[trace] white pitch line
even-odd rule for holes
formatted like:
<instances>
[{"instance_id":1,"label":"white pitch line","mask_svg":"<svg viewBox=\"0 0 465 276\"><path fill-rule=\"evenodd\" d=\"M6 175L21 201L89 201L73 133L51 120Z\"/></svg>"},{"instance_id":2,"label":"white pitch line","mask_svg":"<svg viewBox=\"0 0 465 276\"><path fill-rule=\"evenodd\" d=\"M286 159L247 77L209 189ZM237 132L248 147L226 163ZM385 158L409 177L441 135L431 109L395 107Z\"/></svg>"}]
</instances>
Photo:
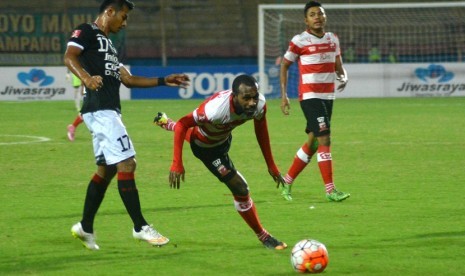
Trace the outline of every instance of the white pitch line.
<instances>
[{"instance_id":1,"label":"white pitch line","mask_svg":"<svg viewBox=\"0 0 465 276\"><path fill-rule=\"evenodd\" d=\"M0 145L9 145L28 144L33 143L46 142L51 140L50 138L46 137L37 136L19 135L8 135L0 134L0 137L10 137L27 138L32 140L30 141L24 141L6 142L0 142Z\"/></svg>"}]
</instances>

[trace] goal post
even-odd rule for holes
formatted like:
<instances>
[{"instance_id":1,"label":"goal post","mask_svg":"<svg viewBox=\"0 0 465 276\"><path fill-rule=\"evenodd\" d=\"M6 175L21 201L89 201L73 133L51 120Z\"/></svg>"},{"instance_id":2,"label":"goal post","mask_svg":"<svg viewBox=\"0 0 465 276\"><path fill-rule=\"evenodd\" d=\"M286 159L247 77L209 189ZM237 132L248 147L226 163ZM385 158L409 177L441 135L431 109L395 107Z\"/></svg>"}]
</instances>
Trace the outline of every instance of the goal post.
<instances>
[{"instance_id":1,"label":"goal post","mask_svg":"<svg viewBox=\"0 0 465 276\"><path fill-rule=\"evenodd\" d=\"M323 4L328 18L325 30L335 33L340 40L344 64L366 64L370 63L391 64L449 62L457 63L465 61L465 2L426 2L424 3L356 4ZM303 11L305 4L260 4L258 8L258 73L261 90L269 98L275 98L280 97L279 77L280 61L293 36L306 30ZM288 93L289 97L293 98L297 97L298 72L297 67L294 63L289 70Z\"/></svg>"}]
</instances>

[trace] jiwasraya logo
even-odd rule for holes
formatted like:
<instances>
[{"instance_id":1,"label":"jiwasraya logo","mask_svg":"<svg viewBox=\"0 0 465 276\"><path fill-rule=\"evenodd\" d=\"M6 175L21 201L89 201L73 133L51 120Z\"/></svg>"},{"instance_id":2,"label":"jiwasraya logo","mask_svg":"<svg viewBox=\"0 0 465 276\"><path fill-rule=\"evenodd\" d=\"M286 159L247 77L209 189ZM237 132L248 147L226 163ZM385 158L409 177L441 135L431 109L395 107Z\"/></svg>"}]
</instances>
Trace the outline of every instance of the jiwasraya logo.
<instances>
[{"instance_id":1,"label":"jiwasraya logo","mask_svg":"<svg viewBox=\"0 0 465 276\"><path fill-rule=\"evenodd\" d=\"M426 82L429 80L437 81L439 83L443 83L453 79L454 78L454 74L453 72L449 72L443 67L445 66L432 64L425 68L418 68L415 70L415 74L421 81Z\"/></svg>"},{"instance_id":2,"label":"jiwasraya logo","mask_svg":"<svg viewBox=\"0 0 465 276\"><path fill-rule=\"evenodd\" d=\"M26 85L30 86L31 83L37 83L39 87L46 86L53 83L55 79L51 76L47 76L44 70L38 69L31 69L28 73L24 72L22 72L18 73L17 77L20 82Z\"/></svg>"},{"instance_id":3,"label":"jiwasraya logo","mask_svg":"<svg viewBox=\"0 0 465 276\"><path fill-rule=\"evenodd\" d=\"M401 87L397 88L397 92L408 92L412 93L417 96L448 96L455 92L461 91L465 91L465 83L453 83L450 81L454 79L454 73L446 70L445 66L434 64L432 64L425 68L417 68L414 72L416 77L418 78L419 82L404 82Z\"/></svg>"},{"instance_id":4,"label":"jiwasraya logo","mask_svg":"<svg viewBox=\"0 0 465 276\"><path fill-rule=\"evenodd\" d=\"M27 87L22 87L6 86L3 91L0 91L0 96L12 96L22 100L33 99L50 99L57 95L64 95L66 91L66 87L54 87L49 85L54 84L54 77L47 75L45 71L41 69L32 68L29 72L19 72L17 75L17 79L23 84Z\"/></svg>"}]
</instances>

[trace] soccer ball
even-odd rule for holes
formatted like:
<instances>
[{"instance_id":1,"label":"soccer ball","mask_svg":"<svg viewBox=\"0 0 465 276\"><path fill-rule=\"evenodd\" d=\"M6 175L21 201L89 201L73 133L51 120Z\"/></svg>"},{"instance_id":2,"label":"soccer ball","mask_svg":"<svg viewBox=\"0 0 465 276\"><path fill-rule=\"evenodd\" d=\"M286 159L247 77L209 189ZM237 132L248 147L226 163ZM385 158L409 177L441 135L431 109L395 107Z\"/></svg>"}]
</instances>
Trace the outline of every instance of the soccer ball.
<instances>
[{"instance_id":1,"label":"soccer ball","mask_svg":"<svg viewBox=\"0 0 465 276\"><path fill-rule=\"evenodd\" d=\"M329 261L328 253L325 245L318 241L310 239L306 239L298 242L293 248L291 254L291 262L294 269L295 270L302 273L319 273L323 272L327 265Z\"/></svg>"}]
</instances>

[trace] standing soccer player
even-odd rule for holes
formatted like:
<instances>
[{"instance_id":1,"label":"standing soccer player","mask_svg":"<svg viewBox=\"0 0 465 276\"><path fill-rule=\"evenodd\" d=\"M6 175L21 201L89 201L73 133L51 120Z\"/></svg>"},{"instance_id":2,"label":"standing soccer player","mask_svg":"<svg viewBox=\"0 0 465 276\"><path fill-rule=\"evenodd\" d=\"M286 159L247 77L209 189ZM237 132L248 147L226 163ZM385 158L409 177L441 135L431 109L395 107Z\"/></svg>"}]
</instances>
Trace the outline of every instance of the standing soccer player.
<instances>
[{"instance_id":1,"label":"standing soccer player","mask_svg":"<svg viewBox=\"0 0 465 276\"><path fill-rule=\"evenodd\" d=\"M117 32L126 27L129 12L134 8L134 4L127 0L104 0L100 7L98 16L95 22L83 24L77 27L69 40L65 54L64 61L69 70L81 79L86 88L86 94L81 111L82 117L92 136L94 153L97 166L97 171L91 179L88 186L85 200L82 220L71 227L72 235L81 240L85 247L92 250L100 249L95 240L93 225L95 216L103 199L108 186L115 175L117 176L119 194L134 225L132 233L135 239L142 240L154 245L164 245L170 240L157 232L143 217L134 175L136 167L134 147L121 118L121 109L119 91L121 82L128 87L151 87L163 85L176 86L187 86L189 79L185 74L174 74L161 78L151 78L132 76L129 72L118 60L118 53L107 35Z\"/></svg>"},{"instance_id":2,"label":"standing soccer player","mask_svg":"<svg viewBox=\"0 0 465 276\"><path fill-rule=\"evenodd\" d=\"M183 142L185 139L190 142L190 146L194 155L203 162L210 172L228 187L234 198L234 206L243 219L255 233L264 246L271 249L281 250L287 247L285 243L277 240L263 228L257 214L255 205L249 194L249 188L245 179L236 169L228 153L231 145L233 129L249 120L253 119L256 137L267 165L269 174L278 185L283 185L284 181L275 163L272 155L266 117L266 104L264 96L258 92L258 85L255 79L248 75L240 75L234 79L231 90L227 90L216 93L203 102L197 109L175 122L167 118L165 113L161 113L155 118L155 122L163 128L174 131L174 147L173 160L170 171L169 178L170 186L179 189L181 179L184 180L185 172L182 157Z\"/></svg>"},{"instance_id":3,"label":"standing soccer player","mask_svg":"<svg viewBox=\"0 0 465 276\"><path fill-rule=\"evenodd\" d=\"M339 202L348 198L350 194L336 190L333 178L333 172L330 142L330 125L333 107L336 78L340 83L337 88L340 92L344 89L348 81L347 74L342 64L341 51L338 37L330 32L325 32L326 16L325 11L319 2L311 1L304 6L304 17L307 27L306 31L293 37L281 63L280 77L281 85L281 110L285 115L289 115L290 104L287 94L288 72L290 65L297 61L300 75L298 93L301 108L307 121L305 131L308 135L306 143L297 151L292 164L284 178L286 183L282 189L282 196L287 200L292 200L291 191L291 184L310 161L312 156L316 153L318 165L325 185L326 197L329 201Z\"/></svg>"}]
</instances>

